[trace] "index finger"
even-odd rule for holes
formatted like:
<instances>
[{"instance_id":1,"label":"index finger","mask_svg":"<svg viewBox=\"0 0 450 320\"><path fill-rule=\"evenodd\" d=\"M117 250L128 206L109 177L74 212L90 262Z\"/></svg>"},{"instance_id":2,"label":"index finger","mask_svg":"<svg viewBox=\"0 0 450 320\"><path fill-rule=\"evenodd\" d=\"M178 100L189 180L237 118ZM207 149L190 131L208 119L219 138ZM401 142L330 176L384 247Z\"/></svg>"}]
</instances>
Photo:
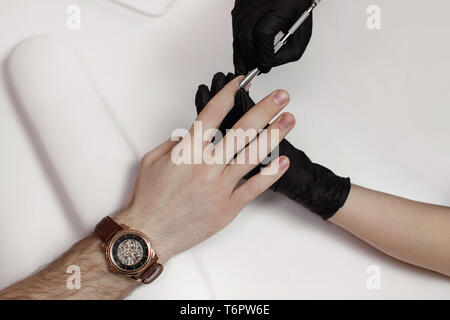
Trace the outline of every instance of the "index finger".
<instances>
[{"instance_id":1,"label":"index finger","mask_svg":"<svg viewBox=\"0 0 450 320\"><path fill-rule=\"evenodd\" d=\"M203 130L213 129L217 129L225 118L227 114L231 111L235 103L235 98L236 94L240 88L239 85L245 76L239 76L234 79L227 84L218 94L211 99L201 113L197 117L196 121L201 121L203 126Z\"/></svg>"}]
</instances>

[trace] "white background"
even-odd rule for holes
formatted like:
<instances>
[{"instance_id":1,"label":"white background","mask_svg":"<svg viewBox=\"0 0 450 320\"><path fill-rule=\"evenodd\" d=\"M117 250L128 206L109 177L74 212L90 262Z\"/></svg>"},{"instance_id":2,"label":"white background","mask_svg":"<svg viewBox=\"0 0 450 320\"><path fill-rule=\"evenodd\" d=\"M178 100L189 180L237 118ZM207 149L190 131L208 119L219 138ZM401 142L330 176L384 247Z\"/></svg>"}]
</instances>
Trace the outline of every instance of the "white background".
<instances>
[{"instance_id":1,"label":"white background","mask_svg":"<svg viewBox=\"0 0 450 320\"><path fill-rule=\"evenodd\" d=\"M297 125L288 139L302 149L314 160L361 185L417 200L450 206L450 124L450 44L449 2L437 0L427 5L418 0L324 0L316 12L313 38L305 56L299 63L283 66L254 82L251 95L257 100L278 87L291 93L292 101L288 108L297 118ZM78 47L86 59L107 100L141 154L158 145L176 128L187 127L195 116L194 97L197 85L209 82L216 71L232 71L231 0L178 0L165 17L145 17L104 0L0 0L0 61L4 62L12 48L20 41L32 35L43 34L59 35ZM280 196L267 193L246 208L232 225L208 241L170 261L162 278L154 286L137 290L130 298L285 298L289 299L308 298L450 298L450 283L447 278L395 261ZM65 251L80 235L71 232L65 215L19 118L2 79L0 91L0 252L9 252L0 256L0 288L21 278ZM78 4L82 10L82 30L72 32L66 28L66 9L69 4ZM371 3L382 7L382 30L368 31L366 9ZM374 291L368 290L366 268L371 265L381 266L382 289Z\"/></svg>"}]
</instances>

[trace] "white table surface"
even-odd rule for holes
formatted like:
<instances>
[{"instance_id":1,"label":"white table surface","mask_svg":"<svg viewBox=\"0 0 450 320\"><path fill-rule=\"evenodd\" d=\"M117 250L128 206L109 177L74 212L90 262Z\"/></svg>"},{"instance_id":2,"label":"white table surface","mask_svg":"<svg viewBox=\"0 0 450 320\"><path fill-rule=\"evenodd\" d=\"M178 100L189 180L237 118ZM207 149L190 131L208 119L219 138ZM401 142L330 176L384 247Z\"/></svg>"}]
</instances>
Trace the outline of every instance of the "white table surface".
<instances>
[{"instance_id":1,"label":"white table surface","mask_svg":"<svg viewBox=\"0 0 450 320\"><path fill-rule=\"evenodd\" d=\"M257 100L278 87L288 90L293 98L288 110L296 115L298 125L288 137L315 161L331 168L338 174L351 176L354 183L413 199L450 206L450 124L450 44L449 2L444 0L434 1L432 10L424 9L422 0L326 0L315 13L315 30L308 50L301 62L281 67L253 82L252 95ZM80 49L91 67L103 93L137 148L143 154L160 143L176 128L188 127L195 115L194 96L198 84L209 83L215 71L232 71L231 18L232 0L178 0L166 16L157 18L145 17L104 0L0 0L0 59L3 63L12 48L20 41L32 35L53 34L64 38ZM323 221L281 196L267 193L246 208L232 225L208 241L170 261L162 278L151 287L137 290L130 298L237 298L274 299L369 298L450 298L450 283L447 278L395 261L334 226ZM0 288L10 284L56 257L81 236L73 232L20 120L2 77L0 88L0 252L7 252L0 260ZM366 9L371 3L382 7L382 30L371 31L366 28ZM72 3L82 8L82 29L75 32L66 28L66 8ZM380 290L367 290L367 269L371 264L381 267L382 285Z\"/></svg>"}]
</instances>

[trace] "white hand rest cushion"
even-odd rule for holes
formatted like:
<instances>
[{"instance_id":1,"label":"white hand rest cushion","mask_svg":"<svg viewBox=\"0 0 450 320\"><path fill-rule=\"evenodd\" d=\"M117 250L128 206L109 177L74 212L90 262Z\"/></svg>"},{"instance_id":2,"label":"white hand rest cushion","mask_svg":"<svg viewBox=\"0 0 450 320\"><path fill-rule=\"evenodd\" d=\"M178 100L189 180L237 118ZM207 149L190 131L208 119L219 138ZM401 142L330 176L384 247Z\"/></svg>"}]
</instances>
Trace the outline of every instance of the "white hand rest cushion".
<instances>
[{"instance_id":1,"label":"white hand rest cushion","mask_svg":"<svg viewBox=\"0 0 450 320\"><path fill-rule=\"evenodd\" d=\"M54 172L52 179L59 195L67 198L76 218L72 220L78 223L77 229L85 232L104 216L115 212L123 205L138 163L138 159L127 142L110 110L99 93L85 62L76 50L57 38L40 36L28 39L19 44L13 51L8 61L8 72L10 81L17 100L17 106L28 127L33 131L32 138L34 143L40 146L44 165L51 166L50 171Z\"/></svg>"}]
</instances>

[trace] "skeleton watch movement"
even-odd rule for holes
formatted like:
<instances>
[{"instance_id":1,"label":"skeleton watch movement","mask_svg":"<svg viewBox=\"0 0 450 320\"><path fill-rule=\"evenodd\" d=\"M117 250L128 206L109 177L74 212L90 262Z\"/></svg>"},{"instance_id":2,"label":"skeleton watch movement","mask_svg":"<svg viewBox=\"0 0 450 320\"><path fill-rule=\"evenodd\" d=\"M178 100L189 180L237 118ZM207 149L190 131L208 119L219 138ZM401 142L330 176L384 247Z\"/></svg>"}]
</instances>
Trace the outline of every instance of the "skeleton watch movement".
<instances>
[{"instance_id":1,"label":"skeleton watch movement","mask_svg":"<svg viewBox=\"0 0 450 320\"><path fill-rule=\"evenodd\" d=\"M111 272L123 274L141 282L145 284L149 284L155 280L163 271L163 266L158 263L158 258L149 239L146 235L139 231L131 229L124 225L119 225L111 217L105 217L95 228L95 232L102 241L102 247L105 251Z\"/></svg>"}]
</instances>

